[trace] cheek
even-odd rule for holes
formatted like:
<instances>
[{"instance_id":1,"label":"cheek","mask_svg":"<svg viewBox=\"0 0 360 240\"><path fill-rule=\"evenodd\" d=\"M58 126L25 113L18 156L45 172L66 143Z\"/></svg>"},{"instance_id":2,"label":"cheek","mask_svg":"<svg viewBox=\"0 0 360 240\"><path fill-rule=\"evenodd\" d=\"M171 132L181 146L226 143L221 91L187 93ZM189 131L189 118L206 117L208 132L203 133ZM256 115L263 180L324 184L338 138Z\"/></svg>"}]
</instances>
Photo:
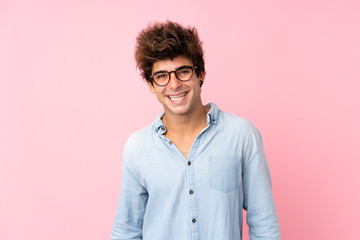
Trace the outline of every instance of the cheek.
<instances>
[{"instance_id":1,"label":"cheek","mask_svg":"<svg viewBox=\"0 0 360 240\"><path fill-rule=\"evenodd\" d=\"M165 97L164 92L165 91L160 91L158 90L154 92L159 100L164 98Z\"/></svg>"}]
</instances>

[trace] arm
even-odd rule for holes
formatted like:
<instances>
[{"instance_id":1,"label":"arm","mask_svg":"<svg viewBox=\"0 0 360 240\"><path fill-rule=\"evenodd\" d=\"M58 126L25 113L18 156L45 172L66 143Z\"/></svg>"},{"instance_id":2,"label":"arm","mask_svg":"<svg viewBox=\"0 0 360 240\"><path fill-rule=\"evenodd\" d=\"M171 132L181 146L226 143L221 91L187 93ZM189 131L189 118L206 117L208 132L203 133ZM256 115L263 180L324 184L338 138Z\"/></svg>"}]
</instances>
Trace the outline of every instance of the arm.
<instances>
[{"instance_id":1,"label":"arm","mask_svg":"<svg viewBox=\"0 0 360 240\"><path fill-rule=\"evenodd\" d=\"M278 219L271 191L271 181L270 174L260 134L257 131L255 150L249 160L244 163L243 173L244 209L247 210L247 223L249 227L250 240L277 240L281 239Z\"/></svg>"},{"instance_id":2,"label":"arm","mask_svg":"<svg viewBox=\"0 0 360 240\"><path fill-rule=\"evenodd\" d=\"M111 236L111 240L142 240L142 232L143 220L147 202L148 194L146 190L139 182L135 175L129 170L126 157L125 150L124 151L123 162L122 166L121 185L120 194L117 211L113 225Z\"/></svg>"}]
</instances>

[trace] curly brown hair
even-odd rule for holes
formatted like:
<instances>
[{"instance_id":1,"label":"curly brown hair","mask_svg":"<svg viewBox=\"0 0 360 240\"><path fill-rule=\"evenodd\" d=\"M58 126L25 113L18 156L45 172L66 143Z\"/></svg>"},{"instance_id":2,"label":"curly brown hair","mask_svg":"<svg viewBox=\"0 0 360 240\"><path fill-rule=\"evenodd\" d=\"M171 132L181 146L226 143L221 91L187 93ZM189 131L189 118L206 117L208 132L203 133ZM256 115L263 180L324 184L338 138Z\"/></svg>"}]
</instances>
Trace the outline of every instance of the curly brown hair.
<instances>
[{"instance_id":1,"label":"curly brown hair","mask_svg":"<svg viewBox=\"0 0 360 240\"><path fill-rule=\"evenodd\" d=\"M204 58L204 53L201 42L198 36L197 29L193 27L188 27L186 28L176 22L166 21L168 22L150 24L138 34L136 41L135 54L135 58L137 66L141 73L141 76L147 81L153 84L153 80L151 76L153 64L157 61L162 60L171 60L178 56L183 56L189 58L193 63L197 67L195 71L199 78L200 73L204 75L205 73Z\"/></svg>"}]
</instances>

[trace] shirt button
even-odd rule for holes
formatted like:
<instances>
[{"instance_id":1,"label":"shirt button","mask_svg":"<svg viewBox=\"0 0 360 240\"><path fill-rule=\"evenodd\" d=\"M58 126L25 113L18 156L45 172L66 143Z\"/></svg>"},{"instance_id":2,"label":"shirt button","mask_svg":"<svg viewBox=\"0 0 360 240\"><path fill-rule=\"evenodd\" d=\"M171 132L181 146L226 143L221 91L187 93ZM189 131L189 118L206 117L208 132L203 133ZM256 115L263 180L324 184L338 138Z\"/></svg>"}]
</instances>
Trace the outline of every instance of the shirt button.
<instances>
[{"instance_id":1,"label":"shirt button","mask_svg":"<svg viewBox=\"0 0 360 240\"><path fill-rule=\"evenodd\" d=\"M189 190L189 194L193 194L193 190Z\"/></svg>"},{"instance_id":2,"label":"shirt button","mask_svg":"<svg viewBox=\"0 0 360 240\"><path fill-rule=\"evenodd\" d=\"M166 129L164 127L160 127L162 128L160 129L164 131Z\"/></svg>"},{"instance_id":3,"label":"shirt button","mask_svg":"<svg viewBox=\"0 0 360 240\"><path fill-rule=\"evenodd\" d=\"M191 164L191 162L189 161L187 163L189 167Z\"/></svg>"},{"instance_id":4,"label":"shirt button","mask_svg":"<svg viewBox=\"0 0 360 240\"><path fill-rule=\"evenodd\" d=\"M169 144L172 145L172 143L173 142L169 141Z\"/></svg>"},{"instance_id":5,"label":"shirt button","mask_svg":"<svg viewBox=\"0 0 360 240\"><path fill-rule=\"evenodd\" d=\"M195 218L191 220L193 221L191 222L196 223L196 219Z\"/></svg>"},{"instance_id":6,"label":"shirt button","mask_svg":"<svg viewBox=\"0 0 360 240\"><path fill-rule=\"evenodd\" d=\"M213 124L215 121L215 119L212 119Z\"/></svg>"}]
</instances>

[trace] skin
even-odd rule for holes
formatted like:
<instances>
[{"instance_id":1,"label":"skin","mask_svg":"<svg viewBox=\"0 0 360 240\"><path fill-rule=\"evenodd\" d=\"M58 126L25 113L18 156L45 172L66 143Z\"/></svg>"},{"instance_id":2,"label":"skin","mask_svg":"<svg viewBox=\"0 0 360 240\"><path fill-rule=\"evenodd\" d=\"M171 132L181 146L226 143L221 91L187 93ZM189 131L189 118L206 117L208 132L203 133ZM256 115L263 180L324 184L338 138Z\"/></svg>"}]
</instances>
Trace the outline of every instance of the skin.
<instances>
[{"instance_id":1,"label":"skin","mask_svg":"<svg viewBox=\"0 0 360 240\"><path fill-rule=\"evenodd\" d=\"M183 82L177 79L174 73L171 73L171 77L168 85L162 87L155 85L157 84L152 85L148 81L148 85L151 92L156 95L159 101L163 106L165 113L162 120L167 130L165 136L171 140L176 145L186 158L188 157L192 144L197 136L206 126L206 115L209 109L202 104L200 93L201 93L200 80L204 80L204 73L199 74L199 77L194 73L191 79L187 82ZM179 56L171 60L162 60L154 63L152 69L152 73L159 71L172 71L183 65L187 65L194 66L191 60L183 56Z\"/></svg>"}]
</instances>

